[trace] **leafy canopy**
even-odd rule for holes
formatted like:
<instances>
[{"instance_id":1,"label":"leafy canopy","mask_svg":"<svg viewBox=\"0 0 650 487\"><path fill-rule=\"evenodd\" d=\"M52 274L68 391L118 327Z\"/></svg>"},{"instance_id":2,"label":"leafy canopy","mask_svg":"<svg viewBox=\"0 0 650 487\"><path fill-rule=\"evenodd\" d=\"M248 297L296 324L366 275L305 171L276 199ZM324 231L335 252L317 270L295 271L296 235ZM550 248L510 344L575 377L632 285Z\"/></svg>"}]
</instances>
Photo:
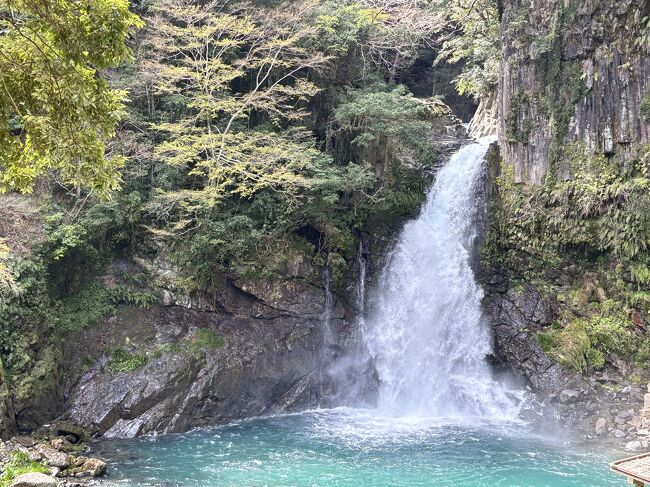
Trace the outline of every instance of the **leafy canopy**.
<instances>
[{"instance_id":1,"label":"leafy canopy","mask_svg":"<svg viewBox=\"0 0 650 487\"><path fill-rule=\"evenodd\" d=\"M131 57L125 42L130 30L140 25L139 18L128 10L128 0L0 0L0 191L14 190L26 193L31 192L35 179L53 169L60 183L77 189L90 188L100 197L106 197L120 185L120 170L125 160L119 155L106 154L106 142L114 133L116 124L121 117L126 93L110 89L100 70L118 65Z\"/></svg>"}]
</instances>

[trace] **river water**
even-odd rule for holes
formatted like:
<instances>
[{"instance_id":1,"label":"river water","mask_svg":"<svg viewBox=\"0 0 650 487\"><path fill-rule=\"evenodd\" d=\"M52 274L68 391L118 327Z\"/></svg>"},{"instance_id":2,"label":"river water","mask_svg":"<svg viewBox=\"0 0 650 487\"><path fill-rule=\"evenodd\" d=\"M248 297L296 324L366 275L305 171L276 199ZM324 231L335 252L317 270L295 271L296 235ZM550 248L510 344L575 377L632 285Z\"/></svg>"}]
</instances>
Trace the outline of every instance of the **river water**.
<instances>
[{"instance_id":1,"label":"river water","mask_svg":"<svg viewBox=\"0 0 650 487\"><path fill-rule=\"evenodd\" d=\"M171 435L132 440L108 440L102 443L102 453L109 461L109 485L120 486L319 487L408 487L425 486L484 487L545 486L552 487L623 486L625 481L608 472L607 462L612 460L605 454L585 451L557 441L531 434L524 425L513 423L452 423L434 419L381 417L373 410L336 409L254 419L206 430L198 430L182 435Z\"/></svg>"}]
</instances>

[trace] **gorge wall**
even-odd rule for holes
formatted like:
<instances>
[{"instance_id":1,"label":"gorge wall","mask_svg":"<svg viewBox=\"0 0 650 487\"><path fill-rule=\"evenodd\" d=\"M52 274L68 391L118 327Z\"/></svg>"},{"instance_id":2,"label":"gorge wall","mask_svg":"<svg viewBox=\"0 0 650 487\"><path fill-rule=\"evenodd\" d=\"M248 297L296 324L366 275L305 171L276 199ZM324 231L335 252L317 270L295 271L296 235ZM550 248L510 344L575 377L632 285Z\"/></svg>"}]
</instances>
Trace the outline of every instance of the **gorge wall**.
<instances>
[{"instance_id":1,"label":"gorge wall","mask_svg":"<svg viewBox=\"0 0 650 487\"><path fill-rule=\"evenodd\" d=\"M514 368L540 396L541 406L532 416L555 418L568 427L582 431L585 438L606 437L623 442L630 451L648 448L647 425L640 416L650 357L644 352L650 332L650 309L646 300L649 282L636 273L648 267L649 227L645 224L650 133L650 49L648 19L650 5L646 0L600 1L508 0L501 2L502 59L496 108L499 143L488 159L489 226L483 248L483 281L487 291L485 306L494 331L496 361Z\"/></svg>"},{"instance_id":2,"label":"gorge wall","mask_svg":"<svg viewBox=\"0 0 650 487\"><path fill-rule=\"evenodd\" d=\"M499 140L505 161L515 167L515 181L539 185L550 172L551 177L571 178L572 169L566 159L566 145L579 143L589 152L611 155L616 153L631 157L635 148L650 141L650 129L647 110L642 111L650 82L650 59L648 55L647 18L650 4L645 0L598 1L535 0L531 1L507 0L503 2L502 31L503 61L501 65L498 102L498 118Z\"/></svg>"}]
</instances>

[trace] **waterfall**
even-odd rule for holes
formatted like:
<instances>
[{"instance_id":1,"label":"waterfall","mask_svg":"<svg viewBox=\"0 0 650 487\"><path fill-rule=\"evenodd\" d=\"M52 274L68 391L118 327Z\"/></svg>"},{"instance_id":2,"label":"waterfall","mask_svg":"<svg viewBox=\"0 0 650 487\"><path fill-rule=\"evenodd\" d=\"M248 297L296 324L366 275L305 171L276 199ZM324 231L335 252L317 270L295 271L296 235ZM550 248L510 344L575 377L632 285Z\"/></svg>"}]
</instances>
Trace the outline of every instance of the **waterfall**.
<instances>
[{"instance_id":1,"label":"waterfall","mask_svg":"<svg viewBox=\"0 0 650 487\"><path fill-rule=\"evenodd\" d=\"M486 138L461 148L438 173L419 217L406 224L380 278L376 307L366 325L365 339L379 376L378 408L389 414L401 416L409 415L459 417L515 417L517 410L516 403L506 387L493 380L486 356L491 351L490 330L481 313L482 290L476 281L470 264L477 234L474 223L477 215L476 193L481 175L484 157L491 140Z\"/></svg>"},{"instance_id":2,"label":"waterfall","mask_svg":"<svg viewBox=\"0 0 650 487\"><path fill-rule=\"evenodd\" d=\"M334 336L331 328L332 306L332 300L333 302L331 287L331 278L329 268L325 267L323 274L323 282L325 298L324 303L323 326L323 345L327 346L333 343Z\"/></svg>"},{"instance_id":3,"label":"waterfall","mask_svg":"<svg viewBox=\"0 0 650 487\"><path fill-rule=\"evenodd\" d=\"M365 285L366 275L366 260L363 253L363 241L360 237L357 257L358 273L356 308L358 324L358 329L363 332L365 325L365 311L366 289Z\"/></svg>"}]
</instances>

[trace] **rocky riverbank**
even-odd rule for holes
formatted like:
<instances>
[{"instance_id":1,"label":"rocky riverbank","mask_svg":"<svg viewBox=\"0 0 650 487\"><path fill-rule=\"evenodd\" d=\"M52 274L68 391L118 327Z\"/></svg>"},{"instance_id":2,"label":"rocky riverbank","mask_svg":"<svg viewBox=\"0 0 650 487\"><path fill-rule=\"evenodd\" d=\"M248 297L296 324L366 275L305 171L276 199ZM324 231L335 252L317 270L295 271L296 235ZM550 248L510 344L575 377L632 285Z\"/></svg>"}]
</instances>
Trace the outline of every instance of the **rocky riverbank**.
<instances>
[{"instance_id":1,"label":"rocky riverbank","mask_svg":"<svg viewBox=\"0 0 650 487\"><path fill-rule=\"evenodd\" d=\"M52 487L57 486L76 487L94 484L94 479L106 474L106 463L100 459L87 455L90 432L70 422L60 421L42 427L30 436L17 436L5 442L0 442L0 485L15 487Z\"/></svg>"}]
</instances>

